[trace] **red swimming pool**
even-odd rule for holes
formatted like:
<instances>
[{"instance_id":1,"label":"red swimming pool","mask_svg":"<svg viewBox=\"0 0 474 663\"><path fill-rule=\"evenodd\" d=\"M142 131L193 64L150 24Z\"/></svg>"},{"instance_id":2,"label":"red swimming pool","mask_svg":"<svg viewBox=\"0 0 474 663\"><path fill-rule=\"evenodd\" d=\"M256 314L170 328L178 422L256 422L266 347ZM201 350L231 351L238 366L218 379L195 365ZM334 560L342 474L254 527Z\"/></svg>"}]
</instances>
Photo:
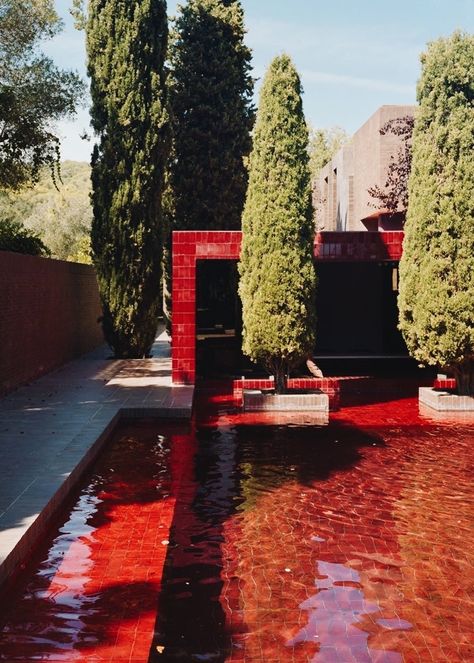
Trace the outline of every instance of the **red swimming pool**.
<instances>
[{"instance_id":1,"label":"red swimming pool","mask_svg":"<svg viewBox=\"0 0 474 663\"><path fill-rule=\"evenodd\" d=\"M200 390L197 406L198 418L187 432L168 424L137 423L121 426L85 481L76 501L38 555L38 560L0 611L0 661L142 662L172 661L362 663L460 662L474 661L474 554L473 423L461 420L444 423L419 415L416 400L407 399L340 409L326 427L303 416L284 419L238 413L226 391Z\"/></svg>"}]
</instances>

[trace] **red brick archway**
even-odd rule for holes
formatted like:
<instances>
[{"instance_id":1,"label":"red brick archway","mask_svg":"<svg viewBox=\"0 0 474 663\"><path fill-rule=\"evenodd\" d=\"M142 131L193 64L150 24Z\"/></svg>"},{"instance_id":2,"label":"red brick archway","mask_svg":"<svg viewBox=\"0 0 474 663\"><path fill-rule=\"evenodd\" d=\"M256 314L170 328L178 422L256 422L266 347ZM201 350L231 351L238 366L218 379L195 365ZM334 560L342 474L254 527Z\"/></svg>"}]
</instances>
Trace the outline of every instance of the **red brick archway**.
<instances>
[{"instance_id":1,"label":"red brick archway","mask_svg":"<svg viewBox=\"0 0 474 663\"><path fill-rule=\"evenodd\" d=\"M196 375L196 262L203 259L238 260L240 256L242 233L238 231L173 231L172 252L172 378L174 384L194 384ZM401 258L403 235L403 231L383 232L323 232L315 234L314 253L316 261L351 262L372 262L397 261Z\"/></svg>"}]
</instances>

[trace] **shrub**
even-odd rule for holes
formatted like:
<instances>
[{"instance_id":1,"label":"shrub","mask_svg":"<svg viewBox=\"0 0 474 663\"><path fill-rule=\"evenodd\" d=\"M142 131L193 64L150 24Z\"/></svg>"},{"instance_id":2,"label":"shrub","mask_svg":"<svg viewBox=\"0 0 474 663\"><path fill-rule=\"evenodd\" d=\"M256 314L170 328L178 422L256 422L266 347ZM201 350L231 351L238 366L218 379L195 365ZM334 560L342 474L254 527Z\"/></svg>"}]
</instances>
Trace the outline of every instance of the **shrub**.
<instances>
[{"instance_id":1,"label":"shrub","mask_svg":"<svg viewBox=\"0 0 474 663\"><path fill-rule=\"evenodd\" d=\"M0 222L0 250L5 251L9 251L39 256L49 256L50 252L37 234L32 231L27 229L21 222L3 218Z\"/></svg>"}]
</instances>

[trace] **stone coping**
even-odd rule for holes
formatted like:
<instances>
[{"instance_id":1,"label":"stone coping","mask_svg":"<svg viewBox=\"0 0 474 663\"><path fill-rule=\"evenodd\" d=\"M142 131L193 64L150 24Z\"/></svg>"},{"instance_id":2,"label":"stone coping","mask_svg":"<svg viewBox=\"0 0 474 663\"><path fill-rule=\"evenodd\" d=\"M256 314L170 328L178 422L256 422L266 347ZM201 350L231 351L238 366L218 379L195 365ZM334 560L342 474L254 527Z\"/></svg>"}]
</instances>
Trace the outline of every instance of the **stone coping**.
<instances>
[{"instance_id":1,"label":"stone coping","mask_svg":"<svg viewBox=\"0 0 474 663\"><path fill-rule=\"evenodd\" d=\"M68 364L0 399L0 587L5 586L18 574L48 530L51 522L60 512L65 501L102 448L121 418L171 418L185 421L191 418L194 386L174 386L171 382L171 364L169 338L162 332L153 346L153 358L140 360L109 360L110 350L104 347Z\"/></svg>"},{"instance_id":2,"label":"stone coping","mask_svg":"<svg viewBox=\"0 0 474 663\"><path fill-rule=\"evenodd\" d=\"M307 412L305 411L329 413L329 399L328 395L319 390L309 393L290 393L282 394L266 393L259 390L251 390L243 389L243 407L244 411Z\"/></svg>"},{"instance_id":3,"label":"stone coping","mask_svg":"<svg viewBox=\"0 0 474 663\"><path fill-rule=\"evenodd\" d=\"M446 391L440 390L430 387L420 387L419 392L419 402L424 405L438 411L449 412L474 412L474 397L457 395Z\"/></svg>"}]
</instances>

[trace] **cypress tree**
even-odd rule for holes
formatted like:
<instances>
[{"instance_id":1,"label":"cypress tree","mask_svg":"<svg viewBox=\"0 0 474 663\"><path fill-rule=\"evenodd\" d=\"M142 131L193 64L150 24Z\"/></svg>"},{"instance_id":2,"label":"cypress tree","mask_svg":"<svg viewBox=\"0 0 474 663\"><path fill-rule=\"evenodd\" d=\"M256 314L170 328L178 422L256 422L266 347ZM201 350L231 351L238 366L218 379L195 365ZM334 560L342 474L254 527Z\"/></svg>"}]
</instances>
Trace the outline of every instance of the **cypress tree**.
<instances>
[{"instance_id":1,"label":"cypress tree","mask_svg":"<svg viewBox=\"0 0 474 663\"><path fill-rule=\"evenodd\" d=\"M473 157L474 135L474 36L457 32L450 37L431 42L422 58L422 71L417 90L419 105L414 128L412 172L409 183L409 201L403 255L400 266L400 291L399 295L400 327L411 354L422 363L442 367L456 376L459 394L474 394L474 161Z\"/></svg>"},{"instance_id":2,"label":"cypress tree","mask_svg":"<svg viewBox=\"0 0 474 663\"><path fill-rule=\"evenodd\" d=\"M170 100L173 118L174 152L170 168L170 182L174 221L171 229L202 229L239 230L247 185L247 174L243 159L251 150L251 130L254 116L252 104L253 81L250 75L251 52L244 44L245 31L243 12L240 0L187 0L176 20L170 48Z\"/></svg>"},{"instance_id":3,"label":"cypress tree","mask_svg":"<svg viewBox=\"0 0 474 663\"><path fill-rule=\"evenodd\" d=\"M240 0L188 0L186 5L180 6L170 41L170 98L174 138L169 170L167 205L168 222L165 260L167 276L165 294L165 311L170 308L171 277L170 234L173 230L239 230L247 185L247 171L243 159L250 153L254 110L252 104L253 80L250 74L251 64L251 53L244 43L245 30L243 9ZM237 279L236 267L221 264L216 268L229 284L223 297L231 302L235 292ZM208 261L202 265L205 282L215 277L215 265Z\"/></svg>"},{"instance_id":4,"label":"cypress tree","mask_svg":"<svg viewBox=\"0 0 474 663\"><path fill-rule=\"evenodd\" d=\"M168 32L165 0L90 0L87 28L88 72L91 78L92 125L98 137L92 158L93 211L92 248L103 305L103 326L106 339L117 357L144 357L150 351L156 332L159 309L159 288L161 255L160 224L164 172L169 150L169 126L164 69Z\"/></svg>"},{"instance_id":5,"label":"cypress tree","mask_svg":"<svg viewBox=\"0 0 474 663\"><path fill-rule=\"evenodd\" d=\"M303 113L300 79L289 57L283 54L273 60L263 82L254 136L254 143L249 162L249 184L243 218L243 244L239 270L241 277L239 289L243 307L243 350L253 361L262 363L275 377L276 392L284 391L286 373L313 351L315 339L315 316L314 303L316 280L313 262L313 247L314 235L308 151L308 132Z\"/></svg>"}]
</instances>

